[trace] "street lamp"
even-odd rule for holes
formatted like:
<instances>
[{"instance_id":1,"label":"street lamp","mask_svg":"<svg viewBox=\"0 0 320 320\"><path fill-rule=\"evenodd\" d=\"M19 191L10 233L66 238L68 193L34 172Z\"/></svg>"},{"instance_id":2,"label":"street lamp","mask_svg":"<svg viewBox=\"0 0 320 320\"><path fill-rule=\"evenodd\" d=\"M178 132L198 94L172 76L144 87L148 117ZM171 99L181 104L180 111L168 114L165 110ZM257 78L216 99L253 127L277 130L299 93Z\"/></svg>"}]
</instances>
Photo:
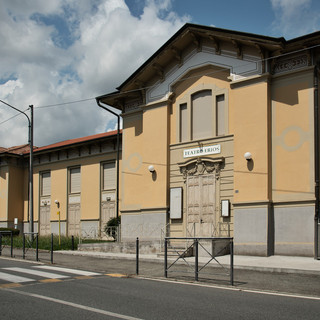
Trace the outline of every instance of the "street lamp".
<instances>
[{"instance_id":1,"label":"street lamp","mask_svg":"<svg viewBox=\"0 0 320 320\"><path fill-rule=\"evenodd\" d=\"M29 208L30 222L29 229L30 233L34 233L34 225L33 204L33 105L29 105L30 113L30 117L24 112L1 100L0 101L4 104L25 115L28 120L29 126L28 137L28 141L30 150L29 157Z\"/></svg>"}]
</instances>

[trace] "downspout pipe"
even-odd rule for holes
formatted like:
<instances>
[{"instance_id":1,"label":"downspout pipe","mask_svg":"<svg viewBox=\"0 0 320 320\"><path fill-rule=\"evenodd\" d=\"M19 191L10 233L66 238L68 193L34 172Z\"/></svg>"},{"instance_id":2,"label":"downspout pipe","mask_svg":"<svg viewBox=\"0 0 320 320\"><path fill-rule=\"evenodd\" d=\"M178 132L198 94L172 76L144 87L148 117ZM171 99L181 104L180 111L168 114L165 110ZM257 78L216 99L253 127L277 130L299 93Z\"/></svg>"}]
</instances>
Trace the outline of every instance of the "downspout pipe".
<instances>
[{"instance_id":1,"label":"downspout pipe","mask_svg":"<svg viewBox=\"0 0 320 320\"><path fill-rule=\"evenodd\" d=\"M318 73L319 70L317 65L315 65L314 72L314 135L315 167L315 205L314 228L314 258L319 260L319 217L320 217L319 213L320 205L319 200L320 202L319 195L319 100L318 96L319 92L318 85L319 78Z\"/></svg>"},{"instance_id":2,"label":"downspout pipe","mask_svg":"<svg viewBox=\"0 0 320 320\"><path fill-rule=\"evenodd\" d=\"M116 161L117 165L116 174L116 214L117 220L119 217L119 169L120 149L120 115L116 113L108 108L102 105L99 99L97 98L96 97L96 101L98 105L98 106L112 114L117 117L117 154Z\"/></svg>"}]
</instances>

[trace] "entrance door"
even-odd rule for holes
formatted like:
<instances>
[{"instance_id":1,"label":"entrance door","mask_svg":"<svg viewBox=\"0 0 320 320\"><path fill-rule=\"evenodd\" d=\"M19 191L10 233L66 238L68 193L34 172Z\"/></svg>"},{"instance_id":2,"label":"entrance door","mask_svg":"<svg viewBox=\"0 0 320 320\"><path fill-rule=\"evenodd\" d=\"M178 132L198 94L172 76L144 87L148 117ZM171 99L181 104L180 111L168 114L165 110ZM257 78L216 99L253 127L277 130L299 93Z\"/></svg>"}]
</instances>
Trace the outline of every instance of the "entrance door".
<instances>
[{"instance_id":1,"label":"entrance door","mask_svg":"<svg viewBox=\"0 0 320 320\"><path fill-rule=\"evenodd\" d=\"M209 174L207 175L202 175L188 176L187 179L187 237L210 237L214 236L215 226L215 174Z\"/></svg>"},{"instance_id":2,"label":"entrance door","mask_svg":"<svg viewBox=\"0 0 320 320\"><path fill-rule=\"evenodd\" d=\"M79 236L80 234L80 204L69 204L68 209L68 235L71 236L71 235L75 236Z\"/></svg>"},{"instance_id":3,"label":"entrance door","mask_svg":"<svg viewBox=\"0 0 320 320\"><path fill-rule=\"evenodd\" d=\"M105 231L105 227L107 222L112 218L116 216L115 211L115 201L104 201L103 203L102 201L101 220L101 237L105 237L106 236Z\"/></svg>"},{"instance_id":4,"label":"entrance door","mask_svg":"<svg viewBox=\"0 0 320 320\"><path fill-rule=\"evenodd\" d=\"M45 205L47 206L40 206L40 235L42 236L49 235L51 234L50 217L50 205Z\"/></svg>"}]
</instances>

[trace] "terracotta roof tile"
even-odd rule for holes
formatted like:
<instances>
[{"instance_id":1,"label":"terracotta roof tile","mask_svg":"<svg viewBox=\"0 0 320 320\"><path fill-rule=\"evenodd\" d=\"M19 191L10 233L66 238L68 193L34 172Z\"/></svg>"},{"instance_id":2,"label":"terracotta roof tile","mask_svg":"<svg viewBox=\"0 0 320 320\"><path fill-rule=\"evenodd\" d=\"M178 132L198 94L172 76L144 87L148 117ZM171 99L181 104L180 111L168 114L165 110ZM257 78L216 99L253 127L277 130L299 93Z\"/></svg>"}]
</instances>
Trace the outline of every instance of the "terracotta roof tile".
<instances>
[{"instance_id":1,"label":"terracotta roof tile","mask_svg":"<svg viewBox=\"0 0 320 320\"><path fill-rule=\"evenodd\" d=\"M0 153L5 153L20 154L28 153L29 151L29 144L24 144L26 145L15 146L7 148L0 147Z\"/></svg>"},{"instance_id":2,"label":"terracotta roof tile","mask_svg":"<svg viewBox=\"0 0 320 320\"><path fill-rule=\"evenodd\" d=\"M34 152L38 152L51 149L56 148L67 146L69 146L73 144L77 144L83 142L87 142L92 140L96 140L107 137L116 135L117 133L117 131L111 131L109 132L101 133L84 137L67 140L59 142L49 145L41 147L34 149ZM29 153L29 151L25 152L28 153ZM122 131L123 130L119 131L122 132Z\"/></svg>"}]
</instances>

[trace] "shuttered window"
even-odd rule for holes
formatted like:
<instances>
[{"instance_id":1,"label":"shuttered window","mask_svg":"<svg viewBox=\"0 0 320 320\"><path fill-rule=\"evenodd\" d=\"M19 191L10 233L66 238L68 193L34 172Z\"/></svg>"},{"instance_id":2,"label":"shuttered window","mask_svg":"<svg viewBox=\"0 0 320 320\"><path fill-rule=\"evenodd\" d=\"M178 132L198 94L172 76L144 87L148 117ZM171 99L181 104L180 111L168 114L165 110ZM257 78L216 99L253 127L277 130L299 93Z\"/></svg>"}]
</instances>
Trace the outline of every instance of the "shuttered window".
<instances>
[{"instance_id":1,"label":"shuttered window","mask_svg":"<svg viewBox=\"0 0 320 320\"><path fill-rule=\"evenodd\" d=\"M192 140L197 140L199 139L212 137L213 122L213 118L212 97L211 90L207 90L196 93L192 97Z\"/></svg>"},{"instance_id":2,"label":"shuttered window","mask_svg":"<svg viewBox=\"0 0 320 320\"><path fill-rule=\"evenodd\" d=\"M185 103L180 105L180 123L181 121L180 130L180 141L183 142L187 141L188 139L188 115L187 104Z\"/></svg>"},{"instance_id":3,"label":"shuttered window","mask_svg":"<svg viewBox=\"0 0 320 320\"><path fill-rule=\"evenodd\" d=\"M46 172L41 174L41 196L47 196L51 195L51 174L50 172Z\"/></svg>"},{"instance_id":4,"label":"shuttered window","mask_svg":"<svg viewBox=\"0 0 320 320\"><path fill-rule=\"evenodd\" d=\"M219 95L217 96L216 97L216 123L217 133L216 131L217 136L223 135L226 133L225 114L225 96L223 95Z\"/></svg>"},{"instance_id":5,"label":"shuttered window","mask_svg":"<svg viewBox=\"0 0 320 320\"><path fill-rule=\"evenodd\" d=\"M70 193L80 193L81 191L81 180L80 167L76 167L78 168L71 168L70 171Z\"/></svg>"},{"instance_id":6,"label":"shuttered window","mask_svg":"<svg viewBox=\"0 0 320 320\"><path fill-rule=\"evenodd\" d=\"M177 102L178 109L177 110L178 114L177 115L178 123L177 138L179 142L183 142L211 138L221 136L228 134L228 98L224 91L226 90L204 89L206 90L197 91L189 95L185 95L181 100Z\"/></svg>"},{"instance_id":7,"label":"shuttered window","mask_svg":"<svg viewBox=\"0 0 320 320\"><path fill-rule=\"evenodd\" d=\"M116 167L114 162L112 163L107 163L103 164L103 190L115 189L116 187Z\"/></svg>"}]
</instances>

